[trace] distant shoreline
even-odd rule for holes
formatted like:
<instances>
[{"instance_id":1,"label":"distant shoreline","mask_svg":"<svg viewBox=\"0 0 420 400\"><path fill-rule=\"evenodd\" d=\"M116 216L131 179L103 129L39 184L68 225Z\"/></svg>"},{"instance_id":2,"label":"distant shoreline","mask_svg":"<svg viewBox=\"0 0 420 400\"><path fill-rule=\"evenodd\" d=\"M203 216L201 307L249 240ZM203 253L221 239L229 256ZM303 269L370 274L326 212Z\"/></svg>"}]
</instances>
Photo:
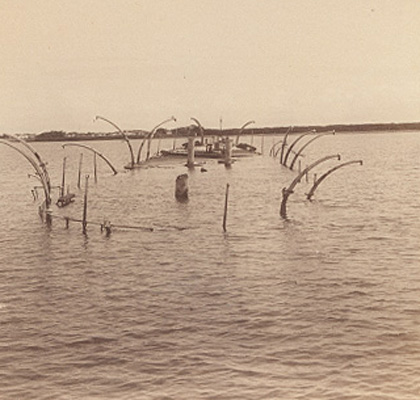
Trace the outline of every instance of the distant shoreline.
<instances>
[{"instance_id":1,"label":"distant shoreline","mask_svg":"<svg viewBox=\"0 0 420 400\"><path fill-rule=\"evenodd\" d=\"M413 123L378 123L356 124L309 125L293 126L292 133L299 133L311 130L322 132L335 130L338 133L354 132L363 133L379 132L388 131L392 132L405 131L420 131L420 121ZM122 140L123 136L119 132L101 133L83 133L73 132L69 133L62 131L49 131L38 134L18 134L16 135L30 142L57 142L80 141L109 140ZM180 127L172 130L160 129L156 132L155 138L185 138L192 134L199 136L200 132L198 127L194 125L187 127ZM284 134L291 128L290 127L277 127L247 128L241 133L244 135L258 135L265 134L269 135ZM204 129L204 136L233 136L238 135L240 129ZM143 139L148 135L146 131L137 130L135 134L131 131L126 133L129 139ZM0 135L3 139L6 135Z\"/></svg>"}]
</instances>

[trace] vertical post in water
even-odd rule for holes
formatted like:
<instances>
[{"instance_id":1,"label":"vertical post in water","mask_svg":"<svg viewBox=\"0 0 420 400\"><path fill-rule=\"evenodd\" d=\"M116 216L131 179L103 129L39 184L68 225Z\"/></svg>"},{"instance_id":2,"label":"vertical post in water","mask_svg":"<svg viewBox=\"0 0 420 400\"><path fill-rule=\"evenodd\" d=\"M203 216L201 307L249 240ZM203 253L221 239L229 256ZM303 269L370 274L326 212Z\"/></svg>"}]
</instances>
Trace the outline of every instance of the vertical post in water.
<instances>
[{"instance_id":1,"label":"vertical post in water","mask_svg":"<svg viewBox=\"0 0 420 400\"><path fill-rule=\"evenodd\" d=\"M194 168L195 160L195 156L194 141L195 137L194 136L190 136L189 138L188 136L188 152L187 167L190 168Z\"/></svg>"},{"instance_id":2,"label":"vertical post in water","mask_svg":"<svg viewBox=\"0 0 420 400\"><path fill-rule=\"evenodd\" d=\"M93 160L94 166L93 164L94 169L93 167L94 173L94 182L97 183L97 156L95 151Z\"/></svg>"},{"instance_id":3,"label":"vertical post in water","mask_svg":"<svg viewBox=\"0 0 420 400\"><path fill-rule=\"evenodd\" d=\"M89 175L86 175L85 180L85 191L84 196L83 213L82 224L83 234L86 234L87 220L87 206L88 188L88 183Z\"/></svg>"},{"instance_id":4,"label":"vertical post in water","mask_svg":"<svg viewBox=\"0 0 420 400\"><path fill-rule=\"evenodd\" d=\"M161 139L159 136L158 141L156 153L156 156L159 156L160 151Z\"/></svg>"},{"instance_id":5,"label":"vertical post in water","mask_svg":"<svg viewBox=\"0 0 420 400\"><path fill-rule=\"evenodd\" d=\"M63 197L65 194L65 182L66 164L66 157L64 157L63 160L62 180L61 188L60 192L60 196Z\"/></svg>"},{"instance_id":6,"label":"vertical post in water","mask_svg":"<svg viewBox=\"0 0 420 400\"><path fill-rule=\"evenodd\" d=\"M261 139L261 153L263 156L264 152L264 134L262 134Z\"/></svg>"},{"instance_id":7,"label":"vertical post in water","mask_svg":"<svg viewBox=\"0 0 420 400\"><path fill-rule=\"evenodd\" d=\"M230 186L228 182L226 185L225 200L224 210L223 223L223 231L226 232L226 228L227 214L228 204L229 186Z\"/></svg>"},{"instance_id":8,"label":"vertical post in water","mask_svg":"<svg viewBox=\"0 0 420 400\"><path fill-rule=\"evenodd\" d=\"M78 176L78 183L77 185L80 190L81 185L80 187L81 181L81 175L83 160L83 153L80 153L79 165Z\"/></svg>"},{"instance_id":9,"label":"vertical post in water","mask_svg":"<svg viewBox=\"0 0 420 400\"><path fill-rule=\"evenodd\" d=\"M230 167L232 163L232 140L228 137L226 137L225 150L225 158L224 163L226 167Z\"/></svg>"}]
</instances>

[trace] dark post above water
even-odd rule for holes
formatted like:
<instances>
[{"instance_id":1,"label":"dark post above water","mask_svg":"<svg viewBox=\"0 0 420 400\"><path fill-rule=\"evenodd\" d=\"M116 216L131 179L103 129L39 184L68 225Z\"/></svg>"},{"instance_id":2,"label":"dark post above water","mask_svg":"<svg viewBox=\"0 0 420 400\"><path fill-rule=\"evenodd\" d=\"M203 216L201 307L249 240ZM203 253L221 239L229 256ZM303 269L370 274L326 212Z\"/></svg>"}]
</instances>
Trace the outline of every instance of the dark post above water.
<instances>
[{"instance_id":1,"label":"dark post above water","mask_svg":"<svg viewBox=\"0 0 420 400\"><path fill-rule=\"evenodd\" d=\"M89 175L86 175L85 180L85 186L84 201L83 208L82 225L82 229L84 234L88 233L87 232L86 227L87 229L87 209L88 189L88 183Z\"/></svg>"},{"instance_id":2,"label":"dark post above water","mask_svg":"<svg viewBox=\"0 0 420 400\"><path fill-rule=\"evenodd\" d=\"M227 231L226 227L227 219L228 201L229 189L230 186L229 183L226 184L225 201L224 207L223 224L223 231L225 232Z\"/></svg>"}]
</instances>

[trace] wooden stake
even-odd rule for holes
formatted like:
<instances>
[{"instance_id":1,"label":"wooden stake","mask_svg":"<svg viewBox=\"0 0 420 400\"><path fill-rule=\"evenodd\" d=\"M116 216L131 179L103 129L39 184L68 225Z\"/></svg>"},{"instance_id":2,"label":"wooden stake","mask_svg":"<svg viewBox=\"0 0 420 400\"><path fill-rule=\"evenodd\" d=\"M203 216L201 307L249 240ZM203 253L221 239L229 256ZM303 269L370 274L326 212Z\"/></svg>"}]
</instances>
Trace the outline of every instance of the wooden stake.
<instances>
[{"instance_id":1,"label":"wooden stake","mask_svg":"<svg viewBox=\"0 0 420 400\"><path fill-rule=\"evenodd\" d=\"M60 196L63 197L65 193L65 182L66 164L66 157L64 157L63 160L63 164L62 179L62 183L60 192Z\"/></svg>"},{"instance_id":2,"label":"wooden stake","mask_svg":"<svg viewBox=\"0 0 420 400\"><path fill-rule=\"evenodd\" d=\"M191 136L188 139L188 152L187 167L190 168L194 168L195 160L195 150L194 145L195 137Z\"/></svg>"},{"instance_id":3,"label":"wooden stake","mask_svg":"<svg viewBox=\"0 0 420 400\"><path fill-rule=\"evenodd\" d=\"M87 206L88 188L88 183L89 175L86 175L85 180L85 190L84 197L83 212L82 225L83 233L86 234L87 220Z\"/></svg>"},{"instance_id":4,"label":"wooden stake","mask_svg":"<svg viewBox=\"0 0 420 400\"><path fill-rule=\"evenodd\" d=\"M94 159L93 157L94 167L94 182L97 183L97 156L95 152L94 154Z\"/></svg>"},{"instance_id":5,"label":"wooden stake","mask_svg":"<svg viewBox=\"0 0 420 400\"><path fill-rule=\"evenodd\" d=\"M225 162L224 162L226 167L230 167L232 163L232 140L227 137L226 136L225 151Z\"/></svg>"},{"instance_id":6,"label":"wooden stake","mask_svg":"<svg viewBox=\"0 0 420 400\"><path fill-rule=\"evenodd\" d=\"M226 228L227 214L228 204L229 186L230 186L228 182L226 186L225 199L224 211L223 222L223 231L226 232Z\"/></svg>"},{"instance_id":7,"label":"wooden stake","mask_svg":"<svg viewBox=\"0 0 420 400\"><path fill-rule=\"evenodd\" d=\"M79 165L78 176L78 183L77 185L80 190L81 185L80 187L81 181L81 175L83 160L83 153L80 153Z\"/></svg>"}]
</instances>

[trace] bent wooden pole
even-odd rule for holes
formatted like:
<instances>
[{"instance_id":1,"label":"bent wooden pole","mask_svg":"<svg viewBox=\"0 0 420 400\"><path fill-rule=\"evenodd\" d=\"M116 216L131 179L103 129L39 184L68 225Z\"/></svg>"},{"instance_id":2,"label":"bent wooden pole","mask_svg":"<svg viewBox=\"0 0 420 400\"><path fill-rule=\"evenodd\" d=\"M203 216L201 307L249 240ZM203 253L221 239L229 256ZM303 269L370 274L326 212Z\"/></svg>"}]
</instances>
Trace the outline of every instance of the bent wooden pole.
<instances>
[{"instance_id":1,"label":"bent wooden pole","mask_svg":"<svg viewBox=\"0 0 420 400\"><path fill-rule=\"evenodd\" d=\"M45 196L45 203L47 210L51 204L51 200L50 189L47 179L42 169L33 158L32 158L20 149L17 147L6 141L2 140L0 140L0 144L4 144L9 147L20 153L31 165L34 169L36 173L36 175L40 178L43 188Z\"/></svg>"},{"instance_id":2,"label":"bent wooden pole","mask_svg":"<svg viewBox=\"0 0 420 400\"><path fill-rule=\"evenodd\" d=\"M278 154L283 147L283 146L278 147L280 148L275 148L277 145L283 142L283 140L280 140L280 141L274 144L273 147L273 152L272 154L274 158L276 158ZM286 132L286 134L293 128L291 127L290 126ZM286 145L285 147L287 147Z\"/></svg>"},{"instance_id":3,"label":"bent wooden pole","mask_svg":"<svg viewBox=\"0 0 420 400\"><path fill-rule=\"evenodd\" d=\"M288 188L283 187L282 192L282 200L280 210L280 216L285 219L287 218L286 211L286 207L287 201L290 195L294 193L294 189L297 184L301 181L302 177L306 174L312 169L324 162L335 158L340 160L341 156L339 154L335 155L326 156L316 161L304 169L291 183Z\"/></svg>"},{"instance_id":4,"label":"bent wooden pole","mask_svg":"<svg viewBox=\"0 0 420 400\"><path fill-rule=\"evenodd\" d=\"M292 151L295 146L301 139L310 134L316 132L316 130L312 130L305 132L299 136L292 142L287 151L284 160L283 165L286 166L287 162L288 159Z\"/></svg>"},{"instance_id":5,"label":"bent wooden pole","mask_svg":"<svg viewBox=\"0 0 420 400\"><path fill-rule=\"evenodd\" d=\"M330 132L325 132L320 134L316 136L310 140L303 146L302 146L296 154L291 163L290 168L292 171L294 166L294 165L299 156L302 154L303 150L311 144L311 143L320 138L327 135L335 135L335 130L334 130Z\"/></svg>"},{"instance_id":6,"label":"bent wooden pole","mask_svg":"<svg viewBox=\"0 0 420 400\"><path fill-rule=\"evenodd\" d=\"M281 147L280 160L280 164L284 165L283 164L283 161L285 148L287 145L287 140L289 135L293 129L293 127L291 126L286 133L283 139L283 142Z\"/></svg>"},{"instance_id":7,"label":"bent wooden pole","mask_svg":"<svg viewBox=\"0 0 420 400\"><path fill-rule=\"evenodd\" d=\"M101 116L97 116L99 115L95 116L95 120L97 120L99 119L104 121L110 124L117 129L122 136L125 142L126 142L129 149L130 154L131 164L133 166L135 162L134 159L134 152L130 141L127 136L116 124L109 120ZM100 155L99 152L98 155ZM116 173L117 172L113 173L116 174Z\"/></svg>"},{"instance_id":8,"label":"bent wooden pole","mask_svg":"<svg viewBox=\"0 0 420 400\"><path fill-rule=\"evenodd\" d=\"M41 158L40 154L28 143L24 140L20 138L13 135L5 134L6 139L14 140L20 143L26 147L36 158L44 174L46 182L49 188L51 191L51 187L50 180L48 172L46 168L46 164Z\"/></svg>"},{"instance_id":9,"label":"bent wooden pole","mask_svg":"<svg viewBox=\"0 0 420 400\"><path fill-rule=\"evenodd\" d=\"M201 140L201 145L205 144L204 143L204 129L200 122L197 119L193 117L189 118L194 121L197 125L199 127Z\"/></svg>"},{"instance_id":10,"label":"bent wooden pole","mask_svg":"<svg viewBox=\"0 0 420 400\"><path fill-rule=\"evenodd\" d=\"M358 164L363 165L363 161L361 160L352 160L354 161L349 161L339 165L332 168L321 176L319 179L316 179L308 194L307 195L307 200L311 200L314 194L314 193L320 184L331 174L337 170L345 166L347 166L353 164Z\"/></svg>"},{"instance_id":11,"label":"bent wooden pole","mask_svg":"<svg viewBox=\"0 0 420 400\"><path fill-rule=\"evenodd\" d=\"M276 148L280 143L284 142L284 139L286 136L284 138L274 143L271 148L269 154L270 155L275 156L273 157L277 156L278 152L281 149L276 149ZM293 127L289 127L286 132L285 135L289 134L288 133L292 128Z\"/></svg>"},{"instance_id":12,"label":"bent wooden pole","mask_svg":"<svg viewBox=\"0 0 420 400\"><path fill-rule=\"evenodd\" d=\"M269 154L270 156L274 156L276 151L276 147L281 143L282 143L282 140L278 140L280 141L275 142L270 149Z\"/></svg>"},{"instance_id":13,"label":"bent wooden pole","mask_svg":"<svg viewBox=\"0 0 420 400\"><path fill-rule=\"evenodd\" d=\"M237 136L236 137L235 145L238 145L239 143L239 139L242 134L244 130L248 125L253 124L256 122L252 120L247 122L240 128L240 130Z\"/></svg>"},{"instance_id":14,"label":"bent wooden pole","mask_svg":"<svg viewBox=\"0 0 420 400\"><path fill-rule=\"evenodd\" d=\"M74 143L67 143L62 145L63 149L64 148L67 146L70 146L81 147L89 150L96 154L104 160L108 165L111 169L113 171L114 175L118 173L117 171L110 161L102 154L96 150L92 147L84 144Z\"/></svg>"},{"instance_id":15,"label":"bent wooden pole","mask_svg":"<svg viewBox=\"0 0 420 400\"><path fill-rule=\"evenodd\" d=\"M144 160L148 161L150 157L150 154L151 142L156 133L157 129L164 124L168 122L172 121L176 122L176 118L172 115L171 117L163 121L154 127L150 133L144 138L139 150L137 157L137 163L139 163L142 149L146 141L147 141L147 148L146 159Z\"/></svg>"}]
</instances>

